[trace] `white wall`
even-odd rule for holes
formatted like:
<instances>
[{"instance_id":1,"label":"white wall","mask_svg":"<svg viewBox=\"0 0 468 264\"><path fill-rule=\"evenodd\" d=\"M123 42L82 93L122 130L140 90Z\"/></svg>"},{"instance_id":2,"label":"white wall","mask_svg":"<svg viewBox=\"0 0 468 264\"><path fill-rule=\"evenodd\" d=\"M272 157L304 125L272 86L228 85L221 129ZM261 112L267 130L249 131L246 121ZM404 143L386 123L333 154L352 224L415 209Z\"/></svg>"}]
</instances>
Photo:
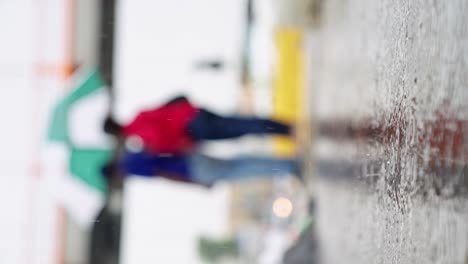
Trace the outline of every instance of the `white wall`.
<instances>
[{"instance_id":1,"label":"white wall","mask_svg":"<svg viewBox=\"0 0 468 264\"><path fill-rule=\"evenodd\" d=\"M243 15L242 5L244 1L234 0L215 0L199 1L183 0L167 1L121 0L118 6L117 42L116 47L116 77L118 112L120 118L127 120L143 106L152 106L181 91L188 93L196 101L208 107L221 111L235 111L237 106L239 89L237 68L239 60L242 28L241 19ZM211 57L226 59L230 65L227 71L213 74L208 72L198 73L193 72L192 65L197 60Z\"/></svg>"},{"instance_id":2,"label":"white wall","mask_svg":"<svg viewBox=\"0 0 468 264\"><path fill-rule=\"evenodd\" d=\"M53 176L45 173L43 165L44 153L43 143L45 134L46 118L52 99L64 87L64 83L52 69L63 64L65 42L63 41L65 22L64 1L54 0L18 0L16 1L0 1L0 78L2 82L0 86L0 120L2 124L0 162L0 235L0 263L5 264L54 263L57 255L57 205L49 192Z\"/></svg>"},{"instance_id":3,"label":"white wall","mask_svg":"<svg viewBox=\"0 0 468 264\"><path fill-rule=\"evenodd\" d=\"M197 240L199 235L220 236L226 234L228 213L228 193L227 186L219 186L210 191L200 187L192 186L169 182L163 179L149 179L134 177L127 181L125 188L125 193L122 246L123 251L121 263L129 264L134 263L142 264L149 263L168 263L181 264L200 263L197 248Z\"/></svg>"}]
</instances>

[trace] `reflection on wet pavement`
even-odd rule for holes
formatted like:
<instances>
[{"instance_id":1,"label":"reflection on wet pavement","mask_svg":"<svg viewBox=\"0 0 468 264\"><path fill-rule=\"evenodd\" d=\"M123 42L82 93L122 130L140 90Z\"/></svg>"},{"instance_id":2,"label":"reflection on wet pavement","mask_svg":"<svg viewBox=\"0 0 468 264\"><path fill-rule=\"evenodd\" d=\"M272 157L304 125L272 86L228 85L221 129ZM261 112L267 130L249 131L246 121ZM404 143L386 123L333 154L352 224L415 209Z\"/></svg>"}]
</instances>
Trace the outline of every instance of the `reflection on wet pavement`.
<instances>
[{"instance_id":1,"label":"reflection on wet pavement","mask_svg":"<svg viewBox=\"0 0 468 264\"><path fill-rule=\"evenodd\" d=\"M316 171L319 176L318 187L318 229L324 263L467 263L468 255L468 49L468 2L462 0L446 1L399 0L395 1L351 0L327 0L323 6L321 26L310 34L309 45L315 49L311 56L311 68L315 124L319 128L314 152L318 159Z\"/></svg>"}]
</instances>

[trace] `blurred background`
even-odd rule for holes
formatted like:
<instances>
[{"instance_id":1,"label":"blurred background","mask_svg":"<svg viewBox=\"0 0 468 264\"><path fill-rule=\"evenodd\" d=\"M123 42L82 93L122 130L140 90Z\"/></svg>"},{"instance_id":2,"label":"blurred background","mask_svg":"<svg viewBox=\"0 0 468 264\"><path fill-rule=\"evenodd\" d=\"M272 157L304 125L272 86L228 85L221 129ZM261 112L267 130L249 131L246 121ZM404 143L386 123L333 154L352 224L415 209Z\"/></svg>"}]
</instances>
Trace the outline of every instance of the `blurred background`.
<instances>
[{"instance_id":1,"label":"blurred background","mask_svg":"<svg viewBox=\"0 0 468 264\"><path fill-rule=\"evenodd\" d=\"M96 163L104 158L98 154L111 150L114 143L101 132L101 122L110 110L119 121L127 122L142 108L155 106L178 94L185 94L196 103L219 113L238 113L268 116L275 114L284 120L293 121L299 110L297 95L299 86L274 88L276 50L274 32L282 12L270 1L175 1L55 0L27 1L1 1L0 8L2 42L0 60L0 73L4 82L1 96L3 121L7 123L1 141L5 150L0 159L2 169L2 207L0 263L194 263L231 261L228 263L271 263L278 261L308 222L306 198L295 181L287 180L261 181L231 184L220 184L209 190L169 182L165 180L132 178L126 181L122 190L105 190L102 179L97 179ZM208 144L203 148L223 158L244 153L288 155L293 152L292 142L275 142L271 139L247 137L232 142ZM87 97L76 92L94 81L96 71L103 79L102 88ZM292 93L285 100L274 102L275 92Z\"/></svg>"},{"instance_id":2,"label":"blurred background","mask_svg":"<svg viewBox=\"0 0 468 264\"><path fill-rule=\"evenodd\" d=\"M467 169L468 141L468 3L463 0L440 2L394 0L170 0L2 0L0 4L0 99L2 128L0 160L0 264L211 263L300 264L311 263L468 263L468 186ZM225 158L248 154L301 158L303 182L288 178L217 184L209 189L156 178L128 177L121 186L108 185L99 169L114 153L115 142L102 132L102 121L110 113L120 122L128 122L142 109L159 105L180 94L185 94L194 102L218 113L270 117L295 124L295 139L248 136L233 140L204 144L201 151Z\"/></svg>"}]
</instances>

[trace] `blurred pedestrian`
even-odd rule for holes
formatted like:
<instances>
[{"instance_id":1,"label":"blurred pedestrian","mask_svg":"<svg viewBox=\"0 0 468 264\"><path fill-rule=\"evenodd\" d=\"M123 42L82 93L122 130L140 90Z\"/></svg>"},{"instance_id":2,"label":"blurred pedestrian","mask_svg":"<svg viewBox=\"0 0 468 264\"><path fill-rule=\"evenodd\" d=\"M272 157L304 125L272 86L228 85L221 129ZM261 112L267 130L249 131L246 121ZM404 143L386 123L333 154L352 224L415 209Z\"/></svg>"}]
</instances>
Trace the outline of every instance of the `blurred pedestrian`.
<instances>
[{"instance_id":1,"label":"blurred pedestrian","mask_svg":"<svg viewBox=\"0 0 468 264\"><path fill-rule=\"evenodd\" d=\"M258 134L263 135L267 134L288 135L292 133L291 125L268 119L253 117L220 116L205 109L195 106L184 96L180 96L173 99L161 106L140 112L136 116L130 123L123 125L116 122L113 118L109 117L104 121L104 131L115 136L127 138L133 136L140 138L144 144L144 147L148 150L155 153L184 153L190 151L196 143L205 140L214 140L234 138L249 134Z\"/></svg>"},{"instance_id":2,"label":"blurred pedestrian","mask_svg":"<svg viewBox=\"0 0 468 264\"><path fill-rule=\"evenodd\" d=\"M200 184L204 186L211 186L219 181L235 181L244 180L261 177L270 178L274 177L291 176L301 177L300 172L300 163L295 159L286 159L252 156L246 156L229 159L220 159L211 157L201 154L175 155L164 155L151 153L147 151L132 152L128 151L120 159L110 162L103 167L103 174L107 177L115 177L115 175L137 175L147 177L161 177L176 181Z\"/></svg>"}]
</instances>

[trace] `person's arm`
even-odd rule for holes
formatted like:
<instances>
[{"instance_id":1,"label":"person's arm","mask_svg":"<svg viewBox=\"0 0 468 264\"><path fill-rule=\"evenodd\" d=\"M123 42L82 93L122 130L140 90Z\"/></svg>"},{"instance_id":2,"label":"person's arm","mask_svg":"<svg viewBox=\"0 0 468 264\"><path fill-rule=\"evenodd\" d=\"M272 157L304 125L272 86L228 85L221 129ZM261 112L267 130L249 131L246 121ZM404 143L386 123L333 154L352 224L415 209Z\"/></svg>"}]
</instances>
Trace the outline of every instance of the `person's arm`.
<instances>
[{"instance_id":1,"label":"person's arm","mask_svg":"<svg viewBox=\"0 0 468 264\"><path fill-rule=\"evenodd\" d=\"M186 102L190 103L188 99L188 98L183 95L179 95L179 96L174 97L166 102L153 108L148 110L147 112L152 112L154 116L157 113L161 112L165 108L171 105L181 103Z\"/></svg>"},{"instance_id":2,"label":"person's arm","mask_svg":"<svg viewBox=\"0 0 468 264\"><path fill-rule=\"evenodd\" d=\"M188 183L200 185L207 188L211 188L213 186L209 185L203 184L196 182L195 182L188 180L177 173L160 170L157 169L154 174L170 180L178 182Z\"/></svg>"},{"instance_id":3,"label":"person's arm","mask_svg":"<svg viewBox=\"0 0 468 264\"><path fill-rule=\"evenodd\" d=\"M167 171L159 170L161 169L156 169L155 171L155 175L172 180L182 182L190 182L180 175L176 173Z\"/></svg>"},{"instance_id":4,"label":"person's arm","mask_svg":"<svg viewBox=\"0 0 468 264\"><path fill-rule=\"evenodd\" d=\"M169 105L174 103L185 102L183 101L188 101L188 98L184 95L181 95L177 96L171 99L163 105Z\"/></svg>"}]
</instances>

